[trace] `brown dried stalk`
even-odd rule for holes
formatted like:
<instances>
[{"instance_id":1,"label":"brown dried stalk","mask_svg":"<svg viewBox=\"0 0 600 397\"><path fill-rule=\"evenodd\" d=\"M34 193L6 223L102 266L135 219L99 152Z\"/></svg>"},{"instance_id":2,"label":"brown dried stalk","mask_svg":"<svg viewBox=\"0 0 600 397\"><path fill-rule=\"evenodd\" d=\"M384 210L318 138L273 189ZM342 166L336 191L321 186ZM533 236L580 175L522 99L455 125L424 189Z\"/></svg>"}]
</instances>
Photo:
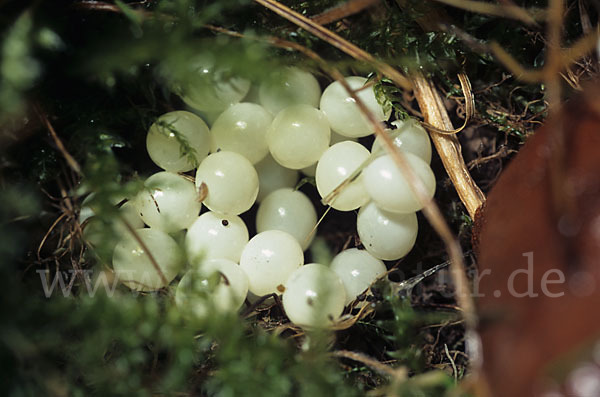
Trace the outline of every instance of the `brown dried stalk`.
<instances>
[{"instance_id":1,"label":"brown dried stalk","mask_svg":"<svg viewBox=\"0 0 600 397\"><path fill-rule=\"evenodd\" d=\"M66 149L63 143L58 136L56 132L45 113L43 111L39 106L35 105L34 108L39 118L45 126L49 132L58 149L63 156L65 160L70 167L74 171L78 174L81 174L81 167L73 157Z\"/></svg>"},{"instance_id":2,"label":"brown dried stalk","mask_svg":"<svg viewBox=\"0 0 600 397\"><path fill-rule=\"evenodd\" d=\"M381 1L379 0L350 0L343 3L310 18L318 24L323 25L338 21L342 19L358 13L366 9L375 5Z\"/></svg>"},{"instance_id":3,"label":"brown dried stalk","mask_svg":"<svg viewBox=\"0 0 600 397\"><path fill-rule=\"evenodd\" d=\"M472 179L462 156L460 143L455 135L441 134L435 131L430 131L430 136L447 172L457 191L461 200L472 218L485 200L485 196ZM414 94L426 122L439 129L448 130L454 129L440 96L433 84L421 74L414 74L412 78L414 89Z\"/></svg>"},{"instance_id":4,"label":"brown dried stalk","mask_svg":"<svg viewBox=\"0 0 600 397\"><path fill-rule=\"evenodd\" d=\"M434 0L441 3L466 10L475 13L509 18L518 20L528 25L538 25L534 18L523 8L513 4L498 5L481 1L465 0Z\"/></svg>"}]
</instances>

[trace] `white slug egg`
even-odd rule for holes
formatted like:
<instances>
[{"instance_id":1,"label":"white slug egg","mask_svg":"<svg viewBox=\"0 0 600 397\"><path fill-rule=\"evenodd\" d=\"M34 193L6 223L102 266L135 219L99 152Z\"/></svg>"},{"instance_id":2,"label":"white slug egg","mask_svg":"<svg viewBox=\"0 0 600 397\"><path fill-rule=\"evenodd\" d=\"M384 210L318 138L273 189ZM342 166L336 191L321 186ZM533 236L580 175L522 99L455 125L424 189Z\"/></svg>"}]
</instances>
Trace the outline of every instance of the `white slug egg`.
<instances>
[{"instance_id":1,"label":"white slug egg","mask_svg":"<svg viewBox=\"0 0 600 397\"><path fill-rule=\"evenodd\" d=\"M315 177L316 175L316 171L317 163L315 163L311 165L300 170L303 175L310 177Z\"/></svg>"},{"instance_id":2,"label":"white slug egg","mask_svg":"<svg viewBox=\"0 0 600 397\"><path fill-rule=\"evenodd\" d=\"M193 61L193 79L179 90L181 93L181 97L186 104L197 110L209 113L213 113L225 110L229 106L239 102L245 97L249 90L251 83L246 79L234 76L226 69L222 69L215 66L214 55L205 53L197 56Z\"/></svg>"},{"instance_id":3,"label":"white slug egg","mask_svg":"<svg viewBox=\"0 0 600 397\"><path fill-rule=\"evenodd\" d=\"M272 156L279 164L291 169L301 169L316 163L328 147L330 140L330 131L329 124L322 111L307 105L295 105L284 109L277 114L267 133L267 142Z\"/></svg>"},{"instance_id":4,"label":"white slug egg","mask_svg":"<svg viewBox=\"0 0 600 397\"><path fill-rule=\"evenodd\" d=\"M385 130L389 135L395 147L406 152L412 153L419 157L429 165L431 162L432 152L430 139L427 132L415 119L410 119L405 121L397 120L391 123L397 128L393 130ZM371 152L375 155L379 155L387 153L385 149L381 138L377 137L372 145Z\"/></svg>"},{"instance_id":5,"label":"white slug egg","mask_svg":"<svg viewBox=\"0 0 600 397\"><path fill-rule=\"evenodd\" d=\"M248 159L238 153L222 151L210 155L201 163L196 173L196 186L199 190L204 182L208 192L203 202L210 210L229 215L237 215L248 210L256 200L259 185L257 172Z\"/></svg>"},{"instance_id":6,"label":"white slug egg","mask_svg":"<svg viewBox=\"0 0 600 397\"><path fill-rule=\"evenodd\" d=\"M276 190L282 188L294 188L297 182L299 175L298 171L289 169L282 166L274 160L270 154L266 154L268 155L261 161L255 165L259 180L259 190L256 202L261 202L267 195Z\"/></svg>"},{"instance_id":7,"label":"white slug egg","mask_svg":"<svg viewBox=\"0 0 600 397\"><path fill-rule=\"evenodd\" d=\"M314 235L313 231L316 226L317 219L317 215L313 205L304 193L288 188L284 188L275 191L268 195L259 206L256 217L256 228L258 233L269 230L280 230L286 232L294 237L305 251L312 241Z\"/></svg>"},{"instance_id":8,"label":"white slug egg","mask_svg":"<svg viewBox=\"0 0 600 397\"><path fill-rule=\"evenodd\" d=\"M282 110L287 107L299 104L305 104L314 107L318 107L321 91L319 84L315 77L310 73L295 67L285 67L272 73L271 78L267 80L260 85L258 95L260 103L270 112L275 116Z\"/></svg>"},{"instance_id":9,"label":"white slug egg","mask_svg":"<svg viewBox=\"0 0 600 397\"><path fill-rule=\"evenodd\" d=\"M403 174L390 155L385 155L376 159L366 167L363 173L363 180L366 190L375 203L381 208L387 211L402 213L416 212L424 207L421 202L413 192L408 180ZM435 176L427 163L412 153L403 153L408 164L416 176L425 186L427 197L432 198L435 192L436 183Z\"/></svg>"},{"instance_id":10,"label":"white slug egg","mask_svg":"<svg viewBox=\"0 0 600 397\"><path fill-rule=\"evenodd\" d=\"M227 259L211 259L203 262L186 273L180 281L177 287L175 297L176 304L180 310L190 310L197 318L203 318L213 311L220 313L229 313L237 311L242 305L248 292L248 280L246 275L236 263Z\"/></svg>"},{"instance_id":11,"label":"white slug egg","mask_svg":"<svg viewBox=\"0 0 600 397\"><path fill-rule=\"evenodd\" d=\"M253 103L239 103L231 106L227 109L215 120L210 131L211 139L211 150L213 153L219 151L230 151L238 153L244 156L253 164L257 163L265 157L269 152L266 140L266 133L272 121L272 117L270 113L261 106Z\"/></svg>"},{"instance_id":12,"label":"white slug egg","mask_svg":"<svg viewBox=\"0 0 600 397\"><path fill-rule=\"evenodd\" d=\"M323 154L317 165L316 174L316 183L319 194L324 198L328 195L355 171L356 171L370 155L369 151L365 147L358 143L350 141L343 141L332 146ZM330 203L333 208L342 211L348 211L356 209L368 202L369 196L363 184L363 177L360 173L352 182L346 185Z\"/></svg>"},{"instance_id":13,"label":"white slug egg","mask_svg":"<svg viewBox=\"0 0 600 397\"><path fill-rule=\"evenodd\" d=\"M249 283L249 291L258 296L274 293L280 294L283 292L285 283L292 272L304 264L304 258L302 248L296 239L288 233L277 230L270 230L258 234L250 240L242 252L240 265L248 277Z\"/></svg>"},{"instance_id":14,"label":"white slug egg","mask_svg":"<svg viewBox=\"0 0 600 397\"><path fill-rule=\"evenodd\" d=\"M237 263L240 259L242 251L249 239L248 229L240 217L233 215L222 215L211 211L203 214L194 221L187 232L185 239L185 246L188 260L193 263L200 261L215 259L227 259Z\"/></svg>"},{"instance_id":15,"label":"white slug egg","mask_svg":"<svg viewBox=\"0 0 600 397\"><path fill-rule=\"evenodd\" d=\"M346 295L343 283L334 271L321 264L312 263L301 267L292 273L286 283L282 299L285 311L290 320L297 325L312 328L326 328L333 325L343 312L346 300Z\"/></svg>"},{"instance_id":16,"label":"white slug egg","mask_svg":"<svg viewBox=\"0 0 600 397\"><path fill-rule=\"evenodd\" d=\"M144 184L145 188L137 196L134 201L135 206L139 212L144 222L149 226L170 233L185 229L197 218L201 208L201 204L198 200L198 196L193 183L181 176L173 173L165 172L159 172L149 177Z\"/></svg>"},{"instance_id":17,"label":"white slug egg","mask_svg":"<svg viewBox=\"0 0 600 397\"><path fill-rule=\"evenodd\" d=\"M360 110L355 101L340 82L335 81L328 86L324 91L320 101L320 108L326 115L331 125L331 129L341 135L354 138L362 137L374 133L374 130ZM391 107L384 109L377 101L374 90L372 86L366 87L367 79L363 77L353 76L345 79L351 89L355 91L357 96L378 121L382 122L387 120L391 113Z\"/></svg>"},{"instance_id":18,"label":"white slug egg","mask_svg":"<svg viewBox=\"0 0 600 397\"><path fill-rule=\"evenodd\" d=\"M167 286L175 277L183 264L183 257L177 244L174 239L164 232L156 229L147 228L135 230L137 237L145 244L143 245L131 234L123 236L120 242L116 245L113 255L113 267L116 277L124 284L133 290L142 291L151 291ZM160 276L150 257L151 254L163 275L164 279Z\"/></svg>"},{"instance_id":19,"label":"white slug egg","mask_svg":"<svg viewBox=\"0 0 600 397\"><path fill-rule=\"evenodd\" d=\"M352 302L356 297L362 293L376 280L385 274L387 270L383 262L366 251L355 248L351 248L343 251L335 256L331 264L331 268L343 282L346 293L346 304Z\"/></svg>"},{"instance_id":20,"label":"white slug egg","mask_svg":"<svg viewBox=\"0 0 600 397\"><path fill-rule=\"evenodd\" d=\"M146 147L149 155L153 162L163 169L170 172L187 172L196 167L208 154L210 150L210 138L208 126L201 118L192 113L185 111L174 111L162 115L150 126L146 140ZM184 149L191 149L188 153L184 153Z\"/></svg>"},{"instance_id":21,"label":"white slug egg","mask_svg":"<svg viewBox=\"0 0 600 397\"><path fill-rule=\"evenodd\" d=\"M357 231L362 243L367 251L376 258L383 260L396 260L402 258L411 250L415 243L418 230L418 225L416 213L401 214L384 211L377 207L374 202L371 202L361 208L357 217Z\"/></svg>"}]
</instances>

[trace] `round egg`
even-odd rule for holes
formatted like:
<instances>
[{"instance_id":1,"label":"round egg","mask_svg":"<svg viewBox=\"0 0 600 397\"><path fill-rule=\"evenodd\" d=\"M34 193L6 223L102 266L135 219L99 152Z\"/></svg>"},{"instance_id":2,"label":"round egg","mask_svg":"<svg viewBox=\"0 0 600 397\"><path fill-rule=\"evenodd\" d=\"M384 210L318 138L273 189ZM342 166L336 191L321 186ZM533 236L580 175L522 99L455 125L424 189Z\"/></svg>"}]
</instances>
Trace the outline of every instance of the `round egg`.
<instances>
[{"instance_id":1,"label":"round egg","mask_svg":"<svg viewBox=\"0 0 600 397\"><path fill-rule=\"evenodd\" d=\"M241 253L240 265L248 277L249 283L249 291L258 296L274 293L281 294L284 289L284 284L292 272L304 264L303 250L297 240L291 234L278 230L270 230L258 234L251 239Z\"/></svg>"},{"instance_id":2,"label":"round egg","mask_svg":"<svg viewBox=\"0 0 600 397\"><path fill-rule=\"evenodd\" d=\"M269 152L265 137L272 120L271 114L261 106L253 103L239 103L231 106L227 109L215 120L210 131L211 139L211 150L213 153L219 151L230 151L238 153L244 156L253 164L257 163L265 157Z\"/></svg>"},{"instance_id":3,"label":"round egg","mask_svg":"<svg viewBox=\"0 0 600 397\"><path fill-rule=\"evenodd\" d=\"M286 232L295 237L304 251L308 248L314 236L313 230L316 226L317 220L317 215L313 205L306 195L299 191L288 188L282 188L271 193L263 200L258 209L256 217L256 228L258 233L269 230L280 230Z\"/></svg>"},{"instance_id":4,"label":"round egg","mask_svg":"<svg viewBox=\"0 0 600 397\"><path fill-rule=\"evenodd\" d=\"M367 251L376 258L383 260L396 260L402 258L411 250L415 243L418 230L418 225L417 218L415 213L403 214L388 212L380 209L374 202L371 202L361 208L357 217L357 231L362 243Z\"/></svg>"},{"instance_id":5,"label":"round egg","mask_svg":"<svg viewBox=\"0 0 600 397\"><path fill-rule=\"evenodd\" d=\"M237 215L250 209L257 197L259 185L257 172L248 159L241 155L234 152L222 151L209 155L200 165L196 173L196 187L201 191L203 183L208 191L203 202L210 210L229 215Z\"/></svg>"},{"instance_id":6,"label":"round egg","mask_svg":"<svg viewBox=\"0 0 600 397\"><path fill-rule=\"evenodd\" d=\"M330 131L328 122L323 112L308 105L295 105L284 109L277 114L267 133L267 141L271 155L278 163L287 168L294 169L301 169L316 163L328 147L330 140Z\"/></svg>"},{"instance_id":7,"label":"round egg","mask_svg":"<svg viewBox=\"0 0 600 397\"><path fill-rule=\"evenodd\" d=\"M324 91L320 101L320 108L325 114L330 124L332 130L339 134L347 137L356 138L366 136L374 133L374 129L363 114L353 98L339 81L335 81L328 86ZM357 96L378 121L382 122L387 120L391 113L391 106L383 107L377 100L373 86L364 87L368 80L366 78L357 76L345 77L345 80L351 89L355 91Z\"/></svg>"},{"instance_id":8,"label":"round egg","mask_svg":"<svg viewBox=\"0 0 600 397\"><path fill-rule=\"evenodd\" d=\"M190 171L198 165L208 154L210 150L210 138L208 126L201 118L192 113L185 111L174 111L162 115L153 123L149 129L146 140L146 147L149 155L153 162L166 171L177 173Z\"/></svg>"},{"instance_id":9,"label":"round egg","mask_svg":"<svg viewBox=\"0 0 600 397\"><path fill-rule=\"evenodd\" d=\"M201 204L198 200L198 196L194 184L181 176L170 172L159 172L149 177L144 184L144 189L135 197L134 204L145 223L149 226L153 228L159 229L167 233L171 233L188 228L197 217L201 208Z\"/></svg>"}]
</instances>

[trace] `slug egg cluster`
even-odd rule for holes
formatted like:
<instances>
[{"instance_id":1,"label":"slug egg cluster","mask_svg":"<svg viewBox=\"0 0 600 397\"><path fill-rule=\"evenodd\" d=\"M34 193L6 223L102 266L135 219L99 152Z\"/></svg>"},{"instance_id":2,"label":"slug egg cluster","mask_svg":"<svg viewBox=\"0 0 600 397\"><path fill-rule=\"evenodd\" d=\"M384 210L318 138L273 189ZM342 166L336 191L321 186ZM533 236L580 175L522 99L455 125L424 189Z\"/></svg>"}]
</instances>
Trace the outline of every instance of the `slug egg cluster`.
<instances>
[{"instance_id":1,"label":"slug egg cluster","mask_svg":"<svg viewBox=\"0 0 600 397\"><path fill-rule=\"evenodd\" d=\"M125 203L126 216L122 217L135 232L117 223L113 228L118 237L112 260L113 269L121 281L132 290L149 291L166 287L179 278L175 296L176 305L202 318L209 311L229 312L239 310L249 293L258 296L281 294L285 312L292 322L302 327L329 327L337 321L345 308L387 271L384 261L396 260L406 255L415 243L418 227L416 214L423 206L378 138L369 149L360 142L375 132L340 82L333 82L321 92L320 84L312 74L294 67L281 68L271 78L251 90L251 82L217 69L209 57L197 59L201 79L177 91L189 109L164 113L149 127L145 147L153 162L163 170L147 178L141 191ZM325 212L296 187L301 173L314 177L318 194L336 211L353 211L357 213L357 232L365 249L349 248L337 254L331 264L305 263L305 255L316 233L318 214ZM387 132L431 198L435 190L435 178L430 168L431 146L427 133L416 121L395 121ZM391 110L378 102L372 85L364 77L350 76L345 80L380 123L388 121ZM257 204L254 236L240 216Z\"/></svg>"}]
</instances>

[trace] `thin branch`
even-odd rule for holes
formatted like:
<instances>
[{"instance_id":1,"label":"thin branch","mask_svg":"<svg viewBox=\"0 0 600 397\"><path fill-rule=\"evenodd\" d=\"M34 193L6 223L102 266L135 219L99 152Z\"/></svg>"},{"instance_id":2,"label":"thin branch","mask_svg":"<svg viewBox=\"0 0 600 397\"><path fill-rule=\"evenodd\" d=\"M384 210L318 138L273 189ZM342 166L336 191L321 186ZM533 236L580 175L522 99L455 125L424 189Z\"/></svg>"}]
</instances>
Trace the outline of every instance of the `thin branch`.
<instances>
[{"instance_id":1,"label":"thin branch","mask_svg":"<svg viewBox=\"0 0 600 397\"><path fill-rule=\"evenodd\" d=\"M435 131L431 131L430 134L432 141L438 152L445 168L470 216L474 219L477 209L485 202L485 197L470 175L462 157L462 151L460 145L456 136L441 134ZM413 76L414 92L415 96L427 123L443 130L454 130L448 114L437 91L431 82L426 79L422 74L416 74Z\"/></svg>"},{"instance_id":2,"label":"thin branch","mask_svg":"<svg viewBox=\"0 0 600 397\"><path fill-rule=\"evenodd\" d=\"M77 162L70 154L66 149L64 145L58 136L48 118L45 114L39 107L40 106L35 105L34 107L37 114L40 119L46 127L50 133L58 149L61 153L65 159L67 163L77 174L81 175L81 168Z\"/></svg>"},{"instance_id":3,"label":"thin branch","mask_svg":"<svg viewBox=\"0 0 600 397\"><path fill-rule=\"evenodd\" d=\"M62 220L68 215L65 211L54 221L48 230L45 234L37 248L37 255L38 261L41 261L41 251L51 233L60 222Z\"/></svg>"},{"instance_id":4,"label":"thin branch","mask_svg":"<svg viewBox=\"0 0 600 397\"><path fill-rule=\"evenodd\" d=\"M454 381L455 385L457 383L458 379L458 373L455 361L451 356L448 349L447 344L444 344L444 347L445 353L450 362L453 369Z\"/></svg>"},{"instance_id":5,"label":"thin branch","mask_svg":"<svg viewBox=\"0 0 600 397\"><path fill-rule=\"evenodd\" d=\"M340 20L358 13L379 3L381 0L349 0L310 18L319 25L326 25Z\"/></svg>"},{"instance_id":6,"label":"thin branch","mask_svg":"<svg viewBox=\"0 0 600 397\"><path fill-rule=\"evenodd\" d=\"M538 25L534 18L524 9L513 4L503 5L498 5L479 1L467 0L435 0L435 1L468 11L480 14L502 17L518 20L528 25L538 26Z\"/></svg>"}]
</instances>

